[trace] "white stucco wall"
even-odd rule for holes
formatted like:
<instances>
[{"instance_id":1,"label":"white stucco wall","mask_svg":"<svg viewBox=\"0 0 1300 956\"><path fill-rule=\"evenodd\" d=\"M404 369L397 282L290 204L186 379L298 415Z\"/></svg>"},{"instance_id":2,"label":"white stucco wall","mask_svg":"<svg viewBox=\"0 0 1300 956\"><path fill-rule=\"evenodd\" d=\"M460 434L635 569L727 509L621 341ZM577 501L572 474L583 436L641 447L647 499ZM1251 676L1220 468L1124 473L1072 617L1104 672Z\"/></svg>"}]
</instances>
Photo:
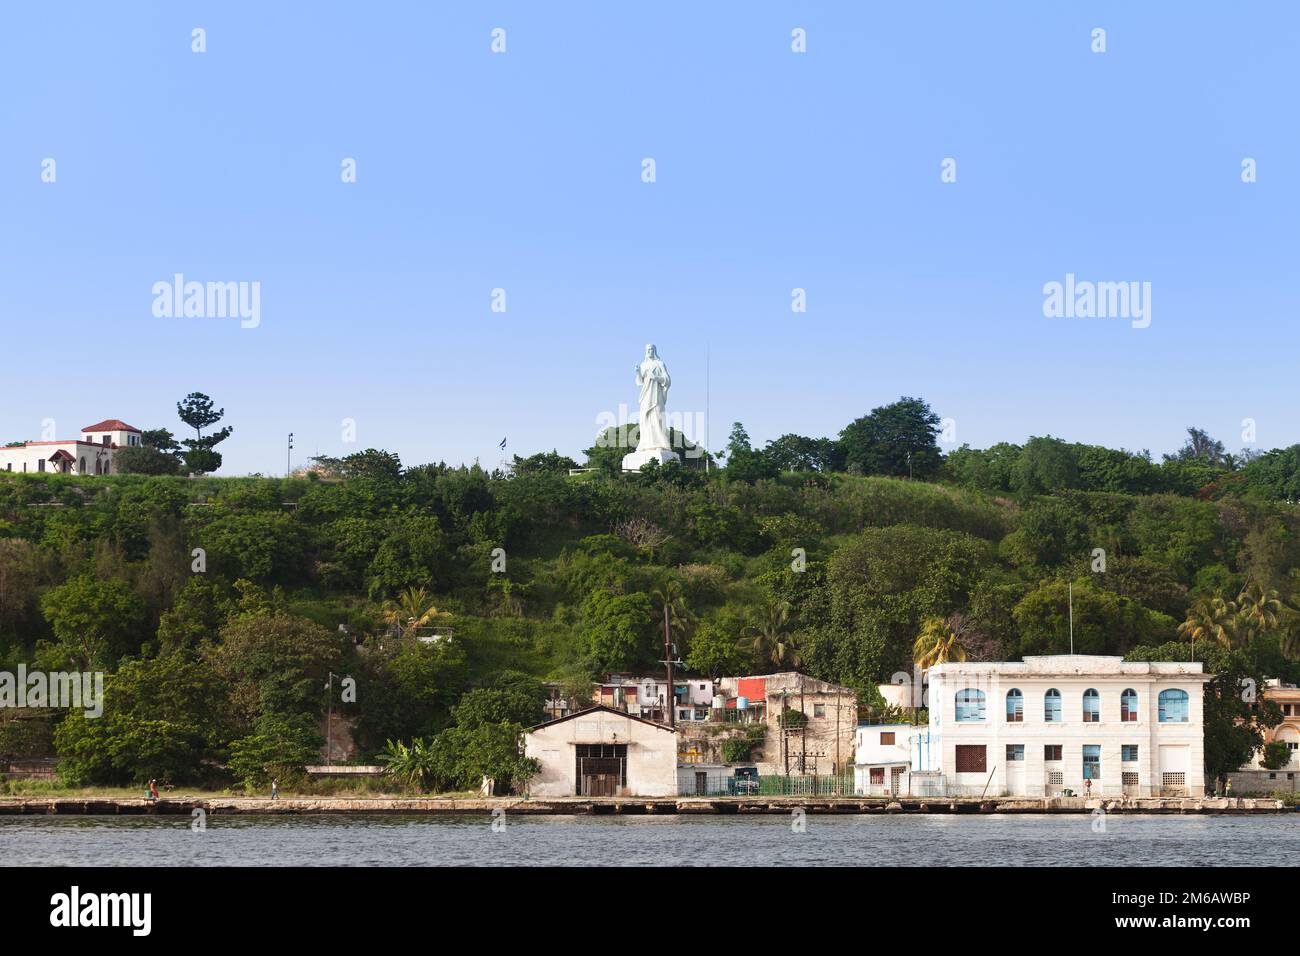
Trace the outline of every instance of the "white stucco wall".
<instances>
[{"instance_id":1,"label":"white stucco wall","mask_svg":"<svg viewBox=\"0 0 1300 956\"><path fill-rule=\"evenodd\" d=\"M928 728L901 724L875 725L858 726L855 737L854 776L855 792L864 795L877 795L889 792L908 793L908 773L911 767L914 732L924 734ZM882 780L874 785L871 781L872 768L880 769ZM894 744L881 744L881 733L894 735ZM903 773L895 779L895 768L901 768Z\"/></svg>"},{"instance_id":2,"label":"white stucco wall","mask_svg":"<svg viewBox=\"0 0 1300 956\"><path fill-rule=\"evenodd\" d=\"M95 475L96 456L102 456L100 460L111 467L113 449L74 440L30 443L25 446L0 448L0 470L16 473L40 473L39 461L44 460L46 473L57 473L62 470L48 459L61 449L73 456L74 460L70 465L68 473L75 474L81 473ZM85 459L85 470L80 472L81 460Z\"/></svg>"},{"instance_id":3,"label":"white stucco wall","mask_svg":"<svg viewBox=\"0 0 1300 956\"><path fill-rule=\"evenodd\" d=\"M626 794L630 796L675 796L677 792L677 734L672 729L634 719L630 715L601 710L589 710L564 720L534 729L525 735L525 755L541 762L541 772L529 782L528 791L533 797L577 796L576 745L581 744L627 744Z\"/></svg>"},{"instance_id":4,"label":"white stucco wall","mask_svg":"<svg viewBox=\"0 0 1300 956\"><path fill-rule=\"evenodd\" d=\"M1084 794L1083 745L1099 745L1101 778L1093 781L1092 794L1118 797L1123 793L1122 772L1138 773L1137 795L1159 795L1164 770L1184 771L1187 795L1204 795L1203 722L1203 683L1209 679L1198 663L1126 663L1117 657L1062 655L1009 663L954 663L939 665L929 671L931 752L949 787L1034 796L1051 795L1065 788ZM1158 697L1165 689L1180 689L1188 694L1188 722L1158 722ZM957 722L956 693L968 687L985 692L985 720ZM986 770L982 773L956 773L957 745L986 746ZM1015 723L1006 719L1006 694L1014 687L1024 695L1024 720ZM1083 722L1083 694L1093 688L1100 696L1100 721ZM1120 721L1122 692L1131 688L1137 692L1137 721ZM1061 693L1061 721L1045 721L1045 695L1050 688ZM1006 747L1012 744L1024 745L1024 761L1007 762ZM1060 745L1062 761L1048 765L1045 761L1045 745ZM1137 745L1138 761L1122 763L1122 746ZM1055 770L1062 774L1061 784L1049 784L1048 773Z\"/></svg>"}]
</instances>

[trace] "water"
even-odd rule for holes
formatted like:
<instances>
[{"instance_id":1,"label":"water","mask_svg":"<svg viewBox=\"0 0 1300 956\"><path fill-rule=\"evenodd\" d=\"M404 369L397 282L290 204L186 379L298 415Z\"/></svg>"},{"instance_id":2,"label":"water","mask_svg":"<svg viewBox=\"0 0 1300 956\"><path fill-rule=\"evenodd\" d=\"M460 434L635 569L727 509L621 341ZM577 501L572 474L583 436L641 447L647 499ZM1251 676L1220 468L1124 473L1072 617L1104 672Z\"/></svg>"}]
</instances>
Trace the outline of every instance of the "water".
<instances>
[{"instance_id":1,"label":"water","mask_svg":"<svg viewBox=\"0 0 1300 956\"><path fill-rule=\"evenodd\" d=\"M187 817L0 817L0 863L12 866L73 865L169 866L246 865L647 865L925 865L1232 866L1285 865L1300 857L1300 813L1264 817L1110 815L1099 833L1092 815L870 816L806 816L806 832L795 833L787 816L506 817L504 830L494 831L490 817L356 816L208 816L206 831L193 832Z\"/></svg>"}]
</instances>

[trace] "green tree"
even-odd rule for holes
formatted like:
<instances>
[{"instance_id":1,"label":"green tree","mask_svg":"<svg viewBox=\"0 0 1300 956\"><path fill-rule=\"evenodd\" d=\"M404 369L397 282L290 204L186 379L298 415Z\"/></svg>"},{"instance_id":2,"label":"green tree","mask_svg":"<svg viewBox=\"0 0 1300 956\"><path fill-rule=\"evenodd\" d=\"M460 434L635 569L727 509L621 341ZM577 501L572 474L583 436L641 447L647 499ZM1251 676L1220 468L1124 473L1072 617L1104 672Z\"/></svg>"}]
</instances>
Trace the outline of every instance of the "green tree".
<instances>
[{"instance_id":1,"label":"green tree","mask_svg":"<svg viewBox=\"0 0 1300 956\"><path fill-rule=\"evenodd\" d=\"M750 623L745 613L739 606L726 605L714 616L702 621L690 640L686 663L689 670L706 674L715 679L725 674L745 673L751 668L752 659L741 636Z\"/></svg>"},{"instance_id":2,"label":"green tree","mask_svg":"<svg viewBox=\"0 0 1300 956\"><path fill-rule=\"evenodd\" d=\"M224 689L219 677L201 663L170 657L126 662L116 673L105 676L102 715L88 718L83 711L70 711L55 729L54 741L63 777L72 784L124 785L156 778L178 782L198 780L203 774L201 760L218 755L229 738Z\"/></svg>"},{"instance_id":3,"label":"green tree","mask_svg":"<svg viewBox=\"0 0 1300 956\"><path fill-rule=\"evenodd\" d=\"M1243 637L1248 645L1255 636L1272 632L1278 628L1284 606L1278 597L1277 590L1267 588L1257 582L1248 582L1238 596L1236 603Z\"/></svg>"},{"instance_id":4,"label":"green tree","mask_svg":"<svg viewBox=\"0 0 1300 956\"><path fill-rule=\"evenodd\" d=\"M183 456L185 464L192 472L203 473L215 471L221 467L222 457L214 448L229 437L233 429L228 425L205 436L202 430L215 424L225 416L224 408L215 410L213 400L201 392L192 392L177 404L178 418L195 430L195 438L182 441L187 449Z\"/></svg>"},{"instance_id":5,"label":"green tree","mask_svg":"<svg viewBox=\"0 0 1300 956\"><path fill-rule=\"evenodd\" d=\"M756 660L776 668L797 668L801 662L800 649L791 633L791 607L787 601L769 600L759 610L744 632L742 639L747 641L750 650Z\"/></svg>"},{"instance_id":6,"label":"green tree","mask_svg":"<svg viewBox=\"0 0 1300 956\"><path fill-rule=\"evenodd\" d=\"M1173 639L1178 631L1174 620L1111 592L1095 587L1089 580L1073 582L1073 644L1076 654L1123 654L1136 644L1149 644ZM1070 602L1066 580L1047 581L1027 594L1016 606L1013 613L1020 636L1019 654L1057 654L1069 652L1070 644Z\"/></svg>"},{"instance_id":7,"label":"green tree","mask_svg":"<svg viewBox=\"0 0 1300 956\"><path fill-rule=\"evenodd\" d=\"M1012 475L1012 489L1025 498L1079 487L1077 451L1075 447L1059 439L1048 436L1031 438L1025 445L1016 462Z\"/></svg>"},{"instance_id":8,"label":"green tree","mask_svg":"<svg viewBox=\"0 0 1300 956\"><path fill-rule=\"evenodd\" d=\"M532 726L542 722L545 716L542 706L545 694L539 681L531 680L504 687L477 688L466 692L451 711L457 726L475 727L485 724L511 723L526 726Z\"/></svg>"},{"instance_id":9,"label":"green tree","mask_svg":"<svg viewBox=\"0 0 1300 956\"><path fill-rule=\"evenodd\" d=\"M84 574L47 591L41 599L41 610L52 628L64 658L86 671L102 667L124 654L134 651L144 638L144 609L141 601L128 586L118 581L101 581Z\"/></svg>"},{"instance_id":10,"label":"green tree","mask_svg":"<svg viewBox=\"0 0 1300 956\"><path fill-rule=\"evenodd\" d=\"M1190 642L1190 652L1194 655L1196 643L1215 644L1226 648L1231 647L1234 630L1235 606L1219 597L1201 597L1189 608L1186 618L1178 625L1178 634Z\"/></svg>"},{"instance_id":11,"label":"green tree","mask_svg":"<svg viewBox=\"0 0 1300 956\"><path fill-rule=\"evenodd\" d=\"M305 780L305 767L316 762L320 758L321 738L309 719L299 715L264 714L256 720L253 733L231 742L228 770L249 791L266 788L272 780L282 783Z\"/></svg>"},{"instance_id":12,"label":"green tree","mask_svg":"<svg viewBox=\"0 0 1300 956\"><path fill-rule=\"evenodd\" d=\"M839 443L847 468L856 468L863 473L915 478L928 478L938 473L942 460L937 441L940 419L921 398L902 397L899 401L872 409L869 415L857 419L845 427L840 434Z\"/></svg>"},{"instance_id":13,"label":"green tree","mask_svg":"<svg viewBox=\"0 0 1300 956\"><path fill-rule=\"evenodd\" d=\"M556 450L550 452L534 454L525 458L515 455L511 467L511 473L515 476L528 476L542 474L548 474L567 475L568 470L578 468L577 463L567 456L560 455Z\"/></svg>"},{"instance_id":14,"label":"green tree","mask_svg":"<svg viewBox=\"0 0 1300 956\"><path fill-rule=\"evenodd\" d=\"M944 619L937 617L930 617L925 620L913 646L913 659L917 666L924 670L936 665L954 661L966 661L967 653L957 635Z\"/></svg>"},{"instance_id":15,"label":"green tree","mask_svg":"<svg viewBox=\"0 0 1300 956\"><path fill-rule=\"evenodd\" d=\"M751 483L758 480L775 478L779 471L777 464L760 451L751 446L749 437L744 427L739 421L732 426L727 448L725 472L728 478L737 481Z\"/></svg>"},{"instance_id":16,"label":"green tree","mask_svg":"<svg viewBox=\"0 0 1300 956\"><path fill-rule=\"evenodd\" d=\"M325 703L324 689L329 671L341 672L345 637L311 621L274 609L266 608L247 611L233 618L220 632L221 643L204 649L204 658L229 687L234 713L249 726L263 714L318 716L323 712Z\"/></svg>"},{"instance_id":17,"label":"green tree","mask_svg":"<svg viewBox=\"0 0 1300 956\"><path fill-rule=\"evenodd\" d=\"M394 453L372 448L342 458L341 469L344 478L369 478L386 481L395 481L401 477L402 469L400 458Z\"/></svg>"},{"instance_id":18,"label":"green tree","mask_svg":"<svg viewBox=\"0 0 1300 956\"><path fill-rule=\"evenodd\" d=\"M824 472L842 471L844 464L843 455L836 440L826 438L810 438L794 434L787 434L769 442L763 451L764 456L780 471L790 471L803 472L807 471Z\"/></svg>"},{"instance_id":19,"label":"green tree","mask_svg":"<svg viewBox=\"0 0 1300 956\"><path fill-rule=\"evenodd\" d=\"M582 622L581 638L586 651L586 657L593 672L603 672L631 670L649 662L651 642L650 635L654 626L654 612L650 596L644 593L616 594L599 588L588 595L581 608Z\"/></svg>"},{"instance_id":20,"label":"green tree","mask_svg":"<svg viewBox=\"0 0 1300 956\"><path fill-rule=\"evenodd\" d=\"M1261 765L1265 770L1276 771L1285 768L1291 760L1291 751L1286 741L1275 741L1264 745Z\"/></svg>"}]
</instances>

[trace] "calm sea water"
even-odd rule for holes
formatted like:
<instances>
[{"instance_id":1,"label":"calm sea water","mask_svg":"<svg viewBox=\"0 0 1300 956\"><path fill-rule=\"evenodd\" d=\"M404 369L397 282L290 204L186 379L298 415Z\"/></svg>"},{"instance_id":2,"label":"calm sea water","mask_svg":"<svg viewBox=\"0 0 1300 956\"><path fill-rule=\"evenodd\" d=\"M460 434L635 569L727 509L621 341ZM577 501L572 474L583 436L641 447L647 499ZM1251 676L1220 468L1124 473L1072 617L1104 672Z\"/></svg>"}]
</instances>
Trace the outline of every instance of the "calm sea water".
<instances>
[{"instance_id":1,"label":"calm sea water","mask_svg":"<svg viewBox=\"0 0 1300 956\"><path fill-rule=\"evenodd\" d=\"M1092 816L806 816L806 832L794 832L788 817L506 817L504 827L494 831L489 817L209 817L204 832L191 831L189 817L0 817L0 863L15 866L74 865L171 866L236 865L302 866L319 865L726 865L953 865L1022 864L1108 866L1285 865L1300 859L1300 813L1265 817L1109 816L1103 832L1095 832Z\"/></svg>"}]
</instances>

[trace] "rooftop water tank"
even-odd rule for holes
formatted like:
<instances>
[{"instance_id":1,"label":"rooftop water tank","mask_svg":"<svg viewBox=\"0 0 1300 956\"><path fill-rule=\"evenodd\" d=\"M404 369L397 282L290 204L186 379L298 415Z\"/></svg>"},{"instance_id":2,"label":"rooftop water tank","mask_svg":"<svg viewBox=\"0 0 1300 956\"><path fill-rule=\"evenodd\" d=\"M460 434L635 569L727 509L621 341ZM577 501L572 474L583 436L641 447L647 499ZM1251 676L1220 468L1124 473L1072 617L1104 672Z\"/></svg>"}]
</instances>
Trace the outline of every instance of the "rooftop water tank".
<instances>
[{"instance_id":1,"label":"rooftop water tank","mask_svg":"<svg viewBox=\"0 0 1300 956\"><path fill-rule=\"evenodd\" d=\"M725 695L717 694L712 698L712 708L716 710L721 710L725 709L726 701Z\"/></svg>"},{"instance_id":2,"label":"rooftop water tank","mask_svg":"<svg viewBox=\"0 0 1300 956\"><path fill-rule=\"evenodd\" d=\"M749 698L741 696L737 698L737 710L748 710Z\"/></svg>"}]
</instances>

